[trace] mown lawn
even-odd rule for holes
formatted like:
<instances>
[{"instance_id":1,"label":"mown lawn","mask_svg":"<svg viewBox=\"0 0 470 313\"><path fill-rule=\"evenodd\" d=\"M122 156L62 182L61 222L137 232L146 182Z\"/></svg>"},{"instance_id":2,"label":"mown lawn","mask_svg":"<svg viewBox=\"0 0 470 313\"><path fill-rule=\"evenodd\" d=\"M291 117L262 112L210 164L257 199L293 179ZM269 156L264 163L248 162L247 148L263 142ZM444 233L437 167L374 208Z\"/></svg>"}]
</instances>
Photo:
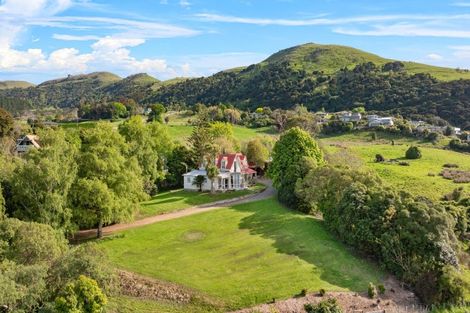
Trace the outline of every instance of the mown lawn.
<instances>
[{"instance_id":1,"label":"mown lawn","mask_svg":"<svg viewBox=\"0 0 470 313\"><path fill-rule=\"evenodd\" d=\"M139 217L146 217L169 212L180 210L194 206L200 205L213 202L230 199L258 192L265 188L265 186L261 184L256 184L256 185L246 190L234 191L212 194L209 192L199 192L185 191L181 189L177 190L163 192L158 194L148 201L141 203L141 209L139 213Z\"/></svg>"},{"instance_id":2,"label":"mown lawn","mask_svg":"<svg viewBox=\"0 0 470 313\"><path fill-rule=\"evenodd\" d=\"M291 211L283 207L273 198L154 224L123 232L123 236L118 236L100 243L116 266L147 276L178 283L192 288L223 302L227 309L246 307L271 300L291 297L298 294L304 287L313 292L322 288L328 290L342 290L365 291L369 282L379 282L383 277L383 273L371 263L354 255L325 229L323 222L312 217Z\"/></svg>"}]
</instances>

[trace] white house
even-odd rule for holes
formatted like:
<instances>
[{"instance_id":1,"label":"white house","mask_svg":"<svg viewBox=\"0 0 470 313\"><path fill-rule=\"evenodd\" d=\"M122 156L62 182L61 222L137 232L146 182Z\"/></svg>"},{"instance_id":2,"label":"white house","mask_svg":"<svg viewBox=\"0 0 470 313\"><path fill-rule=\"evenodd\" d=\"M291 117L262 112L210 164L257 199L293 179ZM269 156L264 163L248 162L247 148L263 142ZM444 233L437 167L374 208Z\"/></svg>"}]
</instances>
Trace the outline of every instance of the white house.
<instances>
[{"instance_id":1,"label":"white house","mask_svg":"<svg viewBox=\"0 0 470 313\"><path fill-rule=\"evenodd\" d=\"M16 140L16 152L19 153L24 153L28 151L32 148L37 148L39 150L40 146L37 141L38 141L38 137L35 135L26 135Z\"/></svg>"},{"instance_id":2,"label":"white house","mask_svg":"<svg viewBox=\"0 0 470 313\"><path fill-rule=\"evenodd\" d=\"M373 115L367 115L366 118L368 121L369 122L373 120L379 119L379 116L375 114L371 114Z\"/></svg>"},{"instance_id":3,"label":"white house","mask_svg":"<svg viewBox=\"0 0 470 313\"><path fill-rule=\"evenodd\" d=\"M394 125L393 118L391 117L378 117L378 118L370 120L369 119L368 125L369 127L388 126L392 126Z\"/></svg>"},{"instance_id":4,"label":"white house","mask_svg":"<svg viewBox=\"0 0 470 313\"><path fill-rule=\"evenodd\" d=\"M356 112L350 113L352 112L341 112L339 115L339 119L343 122L359 122L362 118L362 117L361 113Z\"/></svg>"},{"instance_id":5,"label":"white house","mask_svg":"<svg viewBox=\"0 0 470 313\"><path fill-rule=\"evenodd\" d=\"M249 167L246 156L240 153L236 153L234 154L222 154L217 157L215 163L219 171L218 175L214 183L214 188L216 191L239 190L246 189L252 181L257 172ZM194 184L195 178L200 175L205 176L206 180L202 187L202 190L207 191L211 190L211 180L207 178L207 173L205 169L201 167L200 169L190 171L190 172L183 174L184 180L184 189L187 190L197 191L199 187Z\"/></svg>"}]
</instances>

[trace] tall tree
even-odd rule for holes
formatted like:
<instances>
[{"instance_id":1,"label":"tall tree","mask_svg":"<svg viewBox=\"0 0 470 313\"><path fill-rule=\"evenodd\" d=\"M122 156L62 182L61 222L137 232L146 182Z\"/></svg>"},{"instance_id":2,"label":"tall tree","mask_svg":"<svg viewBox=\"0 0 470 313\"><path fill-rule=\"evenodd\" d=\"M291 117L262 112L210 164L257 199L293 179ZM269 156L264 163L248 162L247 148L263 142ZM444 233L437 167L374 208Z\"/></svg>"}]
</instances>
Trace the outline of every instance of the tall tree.
<instances>
[{"instance_id":1,"label":"tall tree","mask_svg":"<svg viewBox=\"0 0 470 313\"><path fill-rule=\"evenodd\" d=\"M14 120L11 114L7 111L1 108L0 109L0 138L7 136L12 132L14 124Z\"/></svg>"},{"instance_id":2,"label":"tall tree","mask_svg":"<svg viewBox=\"0 0 470 313\"><path fill-rule=\"evenodd\" d=\"M5 200L3 194L3 192L1 184L0 185L0 220L4 218L5 214Z\"/></svg>"},{"instance_id":3,"label":"tall tree","mask_svg":"<svg viewBox=\"0 0 470 313\"><path fill-rule=\"evenodd\" d=\"M295 187L297 180L303 178L311 167L322 165L324 162L322 152L310 134L297 127L293 127L282 134L279 140L275 145L272 154L273 160L269 168L269 175L272 179L274 185L278 191L279 200L284 203L293 208L297 208L300 204L300 200L295 193Z\"/></svg>"},{"instance_id":4,"label":"tall tree","mask_svg":"<svg viewBox=\"0 0 470 313\"><path fill-rule=\"evenodd\" d=\"M60 228L66 231L70 230L72 213L68 205L68 197L71 186L76 177L77 169L76 161L77 147L67 139L66 134L63 130L44 129L39 132L41 140L41 149L31 149L25 156L24 161L14 171L10 183L11 198L7 204L8 210L14 216L24 220L33 221L48 224L55 228Z\"/></svg>"},{"instance_id":5,"label":"tall tree","mask_svg":"<svg viewBox=\"0 0 470 313\"><path fill-rule=\"evenodd\" d=\"M74 187L74 196L72 200L76 216L81 218L75 220L81 226L90 227L100 223L117 222L130 219L139 207L138 203L147 197L143 191L143 181L137 159L133 157L126 158L129 148L124 139L108 122L101 122L91 129L84 130L82 134L82 145L78 161L79 166L78 175L79 179ZM85 196L90 194L93 187L99 188L99 199L95 201ZM81 192L85 193L83 197L76 194ZM92 205L98 206L92 209Z\"/></svg>"},{"instance_id":6,"label":"tall tree","mask_svg":"<svg viewBox=\"0 0 470 313\"><path fill-rule=\"evenodd\" d=\"M196 167L197 163L194 158L192 153L186 146L178 145L172 151L167 160L167 172L166 177L164 182L166 187L172 188L175 187L183 187L183 174Z\"/></svg>"},{"instance_id":7,"label":"tall tree","mask_svg":"<svg viewBox=\"0 0 470 313\"><path fill-rule=\"evenodd\" d=\"M125 139L128 145L127 156L136 158L142 170L142 174L144 178L144 184L145 188L148 193L155 189L156 182L162 180L165 174L164 168L165 162L172 148L172 143L167 133L164 125L155 122L147 125L140 116L134 116L119 126L119 132Z\"/></svg>"},{"instance_id":8,"label":"tall tree","mask_svg":"<svg viewBox=\"0 0 470 313\"><path fill-rule=\"evenodd\" d=\"M214 193L215 191L215 181L219 172L218 168L215 165L212 158L209 160L208 161L208 165L206 166L206 170L207 176L211 183L211 193Z\"/></svg>"},{"instance_id":9,"label":"tall tree","mask_svg":"<svg viewBox=\"0 0 470 313\"><path fill-rule=\"evenodd\" d=\"M264 167L266 162L268 161L269 155L269 151L268 149L262 142L259 138L256 138L248 142L247 146L247 150L246 152L248 161L255 164L256 166L260 167Z\"/></svg>"},{"instance_id":10,"label":"tall tree","mask_svg":"<svg viewBox=\"0 0 470 313\"><path fill-rule=\"evenodd\" d=\"M189 143L195 159L199 166L204 166L207 158L208 157L216 153L216 148L214 144L214 136L211 130L209 125L205 123L202 123L193 129L192 133L189 139Z\"/></svg>"},{"instance_id":11,"label":"tall tree","mask_svg":"<svg viewBox=\"0 0 470 313\"><path fill-rule=\"evenodd\" d=\"M165 107L161 103L157 103L150 106L151 111L149 115L148 120L151 121L163 122L163 115L166 111Z\"/></svg>"}]
</instances>

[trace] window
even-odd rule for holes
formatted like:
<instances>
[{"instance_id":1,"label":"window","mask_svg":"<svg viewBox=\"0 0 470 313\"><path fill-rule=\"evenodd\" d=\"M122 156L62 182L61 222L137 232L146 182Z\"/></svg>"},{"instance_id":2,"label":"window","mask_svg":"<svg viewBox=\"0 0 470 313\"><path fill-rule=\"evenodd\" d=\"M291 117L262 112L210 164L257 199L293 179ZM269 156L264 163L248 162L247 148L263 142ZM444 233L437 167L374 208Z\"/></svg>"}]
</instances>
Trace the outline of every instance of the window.
<instances>
[{"instance_id":1,"label":"window","mask_svg":"<svg viewBox=\"0 0 470 313\"><path fill-rule=\"evenodd\" d=\"M225 169L226 165L226 161L224 158L221 163L221 169Z\"/></svg>"},{"instance_id":2,"label":"window","mask_svg":"<svg viewBox=\"0 0 470 313\"><path fill-rule=\"evenodd\" d=\"M187 178L187 183L191 183L191 179L188 175Z\"/></svg>"}]
</instances>

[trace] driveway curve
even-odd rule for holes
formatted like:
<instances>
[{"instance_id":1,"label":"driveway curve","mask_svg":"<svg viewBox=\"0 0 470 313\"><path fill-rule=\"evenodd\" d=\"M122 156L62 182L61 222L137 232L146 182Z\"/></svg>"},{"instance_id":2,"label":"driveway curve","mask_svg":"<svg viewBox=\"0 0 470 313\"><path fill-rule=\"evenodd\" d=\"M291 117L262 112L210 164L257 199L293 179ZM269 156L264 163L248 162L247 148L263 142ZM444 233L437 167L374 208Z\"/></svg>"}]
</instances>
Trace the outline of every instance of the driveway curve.
<instances>
[{"instance_id":1,"label":"driveway curve","mask_svg":"<svg viewBox=\"0 0 470 313\"><path fill-rule=\"evenodd\" d=\"M109 235L116 232L139 227L160 222L179 218L192 215L215 210L235 205L257 201L269 198L274 196L276 192L270 180L258 180L261 183L267 186L262 192L241 198L239 198L211 203L192 207L181 210L148 217L127 223L116 224L103 227L103 235ZM89 239L95 237L97 230L95 229L90 229L86 230L77 231L72 239L74 241L79 241Z\"/></svg>"}]
</instances>

